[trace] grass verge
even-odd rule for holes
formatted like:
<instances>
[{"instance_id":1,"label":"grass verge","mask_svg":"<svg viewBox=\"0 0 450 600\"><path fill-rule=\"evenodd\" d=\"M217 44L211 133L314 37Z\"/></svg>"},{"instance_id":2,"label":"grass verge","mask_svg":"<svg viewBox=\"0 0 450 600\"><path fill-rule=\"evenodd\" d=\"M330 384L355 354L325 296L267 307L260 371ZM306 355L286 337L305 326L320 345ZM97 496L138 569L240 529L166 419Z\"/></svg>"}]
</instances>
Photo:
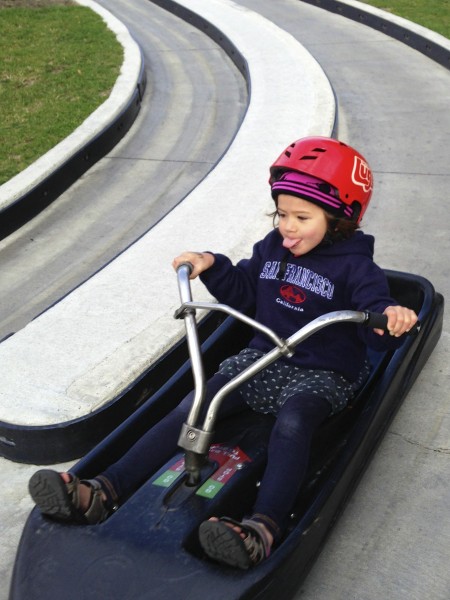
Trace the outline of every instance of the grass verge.
<instances>
[{"instance_id":1,"label":"grass verge","mask_svg":"<svg viewBox=\"0 0 450 600\"><path fill-rule=\"evenodd\" d=\"M366 0L363 2L414 22L440 34L450 39L450 4L449 0Z\"/></svg>"},{"instance_id":2,"label":"grass verge","mask_svg":"<svg viewBox=\"0 0 450 600\"><path fill-rule=\"evenodd\" d=\"M123 49L99 15L90 9L63 0L50 2L41 0L0 0L0 108L0 185L17 174L71 133L108 97L119 74L123 58Z\"/></svg>"}]
</instances>

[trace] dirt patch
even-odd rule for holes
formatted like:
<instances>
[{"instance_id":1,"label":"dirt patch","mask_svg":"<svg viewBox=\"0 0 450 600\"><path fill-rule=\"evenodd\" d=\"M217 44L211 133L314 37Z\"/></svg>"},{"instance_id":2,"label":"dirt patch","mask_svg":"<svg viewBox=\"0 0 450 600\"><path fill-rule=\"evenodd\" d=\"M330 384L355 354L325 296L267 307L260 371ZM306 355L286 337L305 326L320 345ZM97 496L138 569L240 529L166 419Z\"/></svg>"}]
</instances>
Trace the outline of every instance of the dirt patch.
<instances>
[{"instance_id":1,"label":"dirt patch","mask_svg":"<svg viewBox=\"0 0 450 600\"><path fill-rule=\"evenodd\" d=\"M15 8L19 7L24 8L36 8L52 6L59 5L72 5L77 4L71 0L0 0L0 9L5 8Z\"/></svg>"}]
</instances>

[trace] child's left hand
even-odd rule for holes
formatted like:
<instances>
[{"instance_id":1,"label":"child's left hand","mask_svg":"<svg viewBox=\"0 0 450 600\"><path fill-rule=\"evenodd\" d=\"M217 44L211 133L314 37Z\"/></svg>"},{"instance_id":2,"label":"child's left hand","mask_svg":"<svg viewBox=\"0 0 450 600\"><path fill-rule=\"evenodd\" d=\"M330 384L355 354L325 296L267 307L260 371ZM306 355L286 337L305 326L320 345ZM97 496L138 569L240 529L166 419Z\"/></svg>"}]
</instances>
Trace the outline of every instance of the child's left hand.
<instances>
[{"instance_id":1,"label":"child's left hand","mask_svg":"<svg viewBox=\"0 0 450 600\"><path fill-rule=\"evenodd\" d=\"M418 319L417 315L413 310L400 306L390 306L385 309L384 313L388 318L388 322L387 327L388 331L391 336L399 337L410 330L416 323ZM373 330L379 335L383 335L385 331L378 329Z\"/></svg>"}]
</instances>

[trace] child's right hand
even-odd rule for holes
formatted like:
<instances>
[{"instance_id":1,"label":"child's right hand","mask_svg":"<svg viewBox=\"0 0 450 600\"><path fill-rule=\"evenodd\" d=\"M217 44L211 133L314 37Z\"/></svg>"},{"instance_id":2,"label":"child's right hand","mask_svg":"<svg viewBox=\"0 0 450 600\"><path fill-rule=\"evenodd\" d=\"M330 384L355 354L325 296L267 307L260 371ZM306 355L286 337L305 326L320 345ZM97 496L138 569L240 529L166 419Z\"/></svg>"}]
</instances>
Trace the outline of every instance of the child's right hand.
<instances>
[{"instance_id":1,"label":"child's right hand","mask_svg":"<svg viewBox=\"0 0 450 600\"><path fill-rule=\"evenodd\" d=\"M414 311L405 307L396 305L394 306L389 306L385 309L384 313L388 318L387 330L391 336L399 337L410 330L417 322L418 318ZM374 329L374 331L379 335L383 335L383 330Z\"/></svg>"},{"instance_id":2,"label":"child's right hand","mask_svg":"<svg viewBox=\"0 0 450 600\"><path fill-rule=\"evenodd\" d=\"M190 276L190 279L193 279L200 275L202 272L210 268L214 264L215 260L214 255L208 252L201 253L195 252L188 251L184 252L173 260L172 265L175 270L182 264L188 262L192 264L193 270Z\"/></svg>"}]
</instances>

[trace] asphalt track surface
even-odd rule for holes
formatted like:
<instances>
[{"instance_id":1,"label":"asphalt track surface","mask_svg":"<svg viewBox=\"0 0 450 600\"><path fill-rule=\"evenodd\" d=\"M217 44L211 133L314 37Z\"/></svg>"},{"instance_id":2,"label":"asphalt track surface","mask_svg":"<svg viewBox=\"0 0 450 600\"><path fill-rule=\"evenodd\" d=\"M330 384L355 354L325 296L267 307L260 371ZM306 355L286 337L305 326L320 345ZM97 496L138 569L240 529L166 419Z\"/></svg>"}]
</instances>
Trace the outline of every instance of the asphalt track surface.
<instances>
[{"instance_id":1,"label":"asphalt track surface","mask_svg":"<svg viewBox=\"0 0 450 600\"><path fill-rule=\"evenodd\" d=\"M0 305L0 339L18 330L43 311L84 281L147 231L190 191L212 168L226 150L245 113L247 94L245 80L222 49L197 29L147 0L124 1L98 1L125 24L143 51L147 80L147 87L140 112L128 135L103 159L39 215L0 243L0 253L2 297Z\"/></svg>"},{"instance_id":2,"label":"asphalt track surface","mask_svg":"<svg viewBox=\"0 0 450 600\"><path fill-rule=\"evenodd\" d=\"M296 37L320 63L332 83L338 103L338 135L364 151L375 172L376 191L368 213L366 230L377 237L377 260L382 266L425 275L447 298L449 294L448 259L450 253L447 222L448 208L442 209L441 199L446 198L450 183L449 168L450 119L448 114L449 92L449 72L406 46L366 27L293 0L241 0L241 4L260 12ZM450 577L448 573L450 530L448 515L448 482L450 478L448 389L449 383L449 325L446 316L442 339L391 426L361 482L307 579L298 591L295 600L373 600L381 598L396 600L447 600L450 596ZM12 565L14 548L2 560L3 581L7 582ZM25 498L16 507L17 518L28 503ZM7 598L6 586L0 593ZM133 3L127 3L131 15Z\"/></svg>"}]
</instances>

